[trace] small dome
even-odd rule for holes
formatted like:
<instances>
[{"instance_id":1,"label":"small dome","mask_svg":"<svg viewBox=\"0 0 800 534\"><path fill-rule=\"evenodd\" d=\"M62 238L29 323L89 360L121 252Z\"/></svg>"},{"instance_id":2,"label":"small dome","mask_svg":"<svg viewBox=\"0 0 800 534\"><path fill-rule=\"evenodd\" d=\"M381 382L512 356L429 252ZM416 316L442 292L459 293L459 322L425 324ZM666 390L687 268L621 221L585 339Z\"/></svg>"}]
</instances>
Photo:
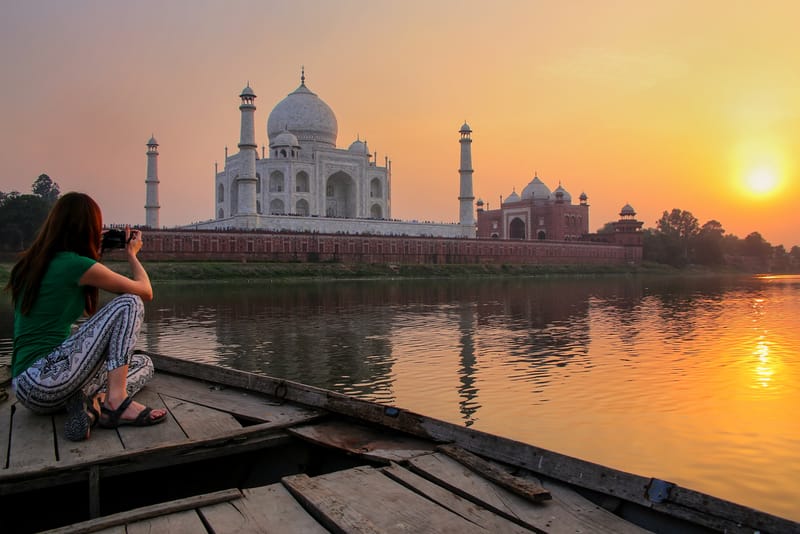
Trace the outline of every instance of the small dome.
<instances>
[{"instance_id":1,"label":"small dome","mask_svg":"<svg viewBox=\"0 0 800 534\"><path fill-rule=\"evenodd\" d=\"M148 146L157 146L158 144L154 136L151 136L147 143Z\"/></svg>"},{"instance_id":2,"label":"small dome","mask_svg":"<svg viewBox=\"0 0 800 534\"><path fill-rule=\"evenodd\" d=\"M477 206L483 206L484 204L484 203L483 199L479 198L476 203Z\"/></svg>"},{"instance_id":3,"label":"small dome","mask_svg":"<svg viewBox=\"0 0 800 534\"><path fill-rule=\"evenodd\" d=\"M634 216L637 214L636 213L634 209L630 204L626 204L626 205L622 207L620 214L622 216Z\"/></svg>"},{"instance_id":4,"label":"small dome","mask_svg":"<svg viewBox=\"0 0 800 534\"><path fill-rule=\"evenodd\" d=\"M459 132L464 133L471 133L472 131L470 127L467 123L466 120L465 122L460 129Z\"/></svg>"},{"instance_id":5,"label":"small dome","mask_svg":"<svg viewBox=\"0 0 800 534\"><path fill-rule=\"evenodd\" d=\"M549 199L551 193L548 187L536 176L523 190L522 193L522 199L529 199L531 198L543 200Z\"/></svg>"},{"instance_id":6,"label":"small dome","mask_svg":"<svg viewBox=\"0 0 800 534\"><path fill-rule=\"evenodd\" d=\"M357 153L363 155L369 154L369 152L366 141L362 141L358 139L352 143L349 147L349 151Z\"/></svg>"},{"instance_id":7,"label":"small dome","mask_svg":"<svg viewBox=\"0 0 800 534\"><path fill-rule=\"evenodd\" d=\"M567 203L571 203L571 196L559 183L559 185L554 192L554 193L557 198L560 197Z\"/></svg>"},{"instance_id":8,"label":"small dome","mask_svg":"<svg viewBox=\"0 0 800 534\"><path fill-rule=\"evenodd\" d=\"M256 96L254 92L248 83L248 84L242 91L239 97L243 97L247 96L255 98Z\"/></svg>"},{"instance_id":9,"label":"small dome","mask_svg":"<svg viewBox=\"0 0 800 534\"><path fill-rule=\"evenodd\" d=\"M579 198L581 201L585 201L588 200L588 197L585 192L582 192L579 197Z\"/></svg>"},{"instance_id":10,"label":"small dome","mask_svg":"<svg viewBox=\"0 0 800 534\"><path fill-rule=\"evenodd\" d=\"M299 142L296 136L287 130L285 130L277 135L274 140L270 144L270 148L281 147L286 147L299 148L300 146Z\"/></svg>"},{"instance_id":11,"label":"small dome","mask_svg":"<svg viewBox=\"0 0 800 534\"><path fill-rule=\"evenodd\" d=\"M521 200L520 196L514 191L512 191L512 192L506 199L504 203L517 202Z\"/></svg>"}]
</instances>

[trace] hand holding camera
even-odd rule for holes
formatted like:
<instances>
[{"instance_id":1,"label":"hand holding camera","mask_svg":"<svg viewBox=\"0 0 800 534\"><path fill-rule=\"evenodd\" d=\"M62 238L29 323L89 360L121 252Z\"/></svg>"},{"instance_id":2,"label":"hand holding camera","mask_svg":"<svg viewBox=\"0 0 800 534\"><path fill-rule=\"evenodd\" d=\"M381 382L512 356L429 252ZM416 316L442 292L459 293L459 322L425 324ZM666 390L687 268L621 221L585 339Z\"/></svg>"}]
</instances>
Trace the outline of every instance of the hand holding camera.
<instances>
[{"instance_id":1,"label":"hand holding camera","mask_svg":"<svg viewBox=\"0 0 800 534\"><path fill-rule=\"evenodd\" d=\"M142 245L140 230L131 230L127 225L124 229L112 228L104 232L102 236L101 251L130 248L134 249L130 251L135 255L140 250Z\"/></svg>"}]
</instances>

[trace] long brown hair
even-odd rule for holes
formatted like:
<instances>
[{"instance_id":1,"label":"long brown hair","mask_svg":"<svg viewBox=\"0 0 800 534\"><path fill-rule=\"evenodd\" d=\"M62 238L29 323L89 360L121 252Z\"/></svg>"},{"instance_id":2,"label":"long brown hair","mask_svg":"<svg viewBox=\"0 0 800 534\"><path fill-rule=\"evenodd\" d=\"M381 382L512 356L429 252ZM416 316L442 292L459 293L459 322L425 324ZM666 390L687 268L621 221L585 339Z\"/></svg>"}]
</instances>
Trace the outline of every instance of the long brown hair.
<instances>
[{"instance_id":1,"label":"long brown hair","mask_svg":"<svg viewBox=\"0 0 800 534\"><path fill-rule=\"evenodd\" d=\"M42 280L54 256L59 252L68 251L97 260L100 256L100 244L102 232L102 216L100 208L94 200L84 193L70 192L60 197L52 207L33 244L21 254L19 261L13 266L6 290L11 290L14 305L21 301L20 312L24 315L29 313L38 297ZM90 315L96 312L99 292L96 287L86 286L84 290L85 298L85 311Z\"/></svg>"}]
</instances>

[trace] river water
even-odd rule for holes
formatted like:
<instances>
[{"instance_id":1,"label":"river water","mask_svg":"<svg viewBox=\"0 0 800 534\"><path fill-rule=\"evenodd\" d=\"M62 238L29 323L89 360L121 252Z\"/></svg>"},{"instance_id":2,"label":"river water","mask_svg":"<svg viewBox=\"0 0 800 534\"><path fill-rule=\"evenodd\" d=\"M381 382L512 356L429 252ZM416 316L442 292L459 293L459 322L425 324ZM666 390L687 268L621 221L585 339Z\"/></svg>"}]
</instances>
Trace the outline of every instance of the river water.
<instances>
[{"instance_id":1,"label":"river water","mask_svg":"<svg viewBox=\"0 0 800 534\"><path fill-rule=\"evenodd\" d=\"M659 478L800 521L800 277L613 277L591 278L536 278L330 281L233 284L179 284L156 287L156 299L148 305L139 348L293 380L397 406L645 476ZM5 301L0 308L0 351L10 351L10 311Z\"/></svg>"}]
</instances>

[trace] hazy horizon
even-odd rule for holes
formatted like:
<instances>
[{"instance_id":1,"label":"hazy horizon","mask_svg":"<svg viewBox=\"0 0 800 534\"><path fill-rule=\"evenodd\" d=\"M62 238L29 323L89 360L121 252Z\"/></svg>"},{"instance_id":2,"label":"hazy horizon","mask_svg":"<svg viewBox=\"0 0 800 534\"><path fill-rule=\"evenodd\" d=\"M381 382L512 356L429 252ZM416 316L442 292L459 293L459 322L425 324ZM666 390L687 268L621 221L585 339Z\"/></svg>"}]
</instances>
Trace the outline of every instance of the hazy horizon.
<instances>
[{"instance_id":1,"label":"hazy horizon","mask_svg":"<svg viewBox=\"0 0 800 534\"><path fill-rule=\"evenodd\" d=\"M450 222L458 220L459 127L466 120L473 129L474 193L492 208L513 191L520 192L536 173L552 190L560 183L576 198L583 191L590 197L590 232L617 218L621 207L630 202L647 228L674 207L692 212L701 224L716 218L728 233L743 238L755 230L774 245L800 245L795 228L800 220L793 203L800 195L800 73L800 50L795 37L800 4L788 2L601 2L548 3L502 0L491 5L474 1L402 2L192 2L2 1L4 16L0 23L0 59L6 83L0 89L0 105L5 127L0 130L1 190L27 192L38 175L46 172L64 191L85 190L100 202L107 223L144 223L146 143L152 134L159 141L160 221L167 227L213 218L214 164L223 165L225 145L235 154L239 131L239 92L249 82L256 94L256 142L267 145L266 122L272 108L299 85L301 65L305 65L306 85L333 109L339 124L337 147L345 148L358 137L368 142L381 165L387 155L392 162L392 217Z\"/></svg>"}]
</instances>

